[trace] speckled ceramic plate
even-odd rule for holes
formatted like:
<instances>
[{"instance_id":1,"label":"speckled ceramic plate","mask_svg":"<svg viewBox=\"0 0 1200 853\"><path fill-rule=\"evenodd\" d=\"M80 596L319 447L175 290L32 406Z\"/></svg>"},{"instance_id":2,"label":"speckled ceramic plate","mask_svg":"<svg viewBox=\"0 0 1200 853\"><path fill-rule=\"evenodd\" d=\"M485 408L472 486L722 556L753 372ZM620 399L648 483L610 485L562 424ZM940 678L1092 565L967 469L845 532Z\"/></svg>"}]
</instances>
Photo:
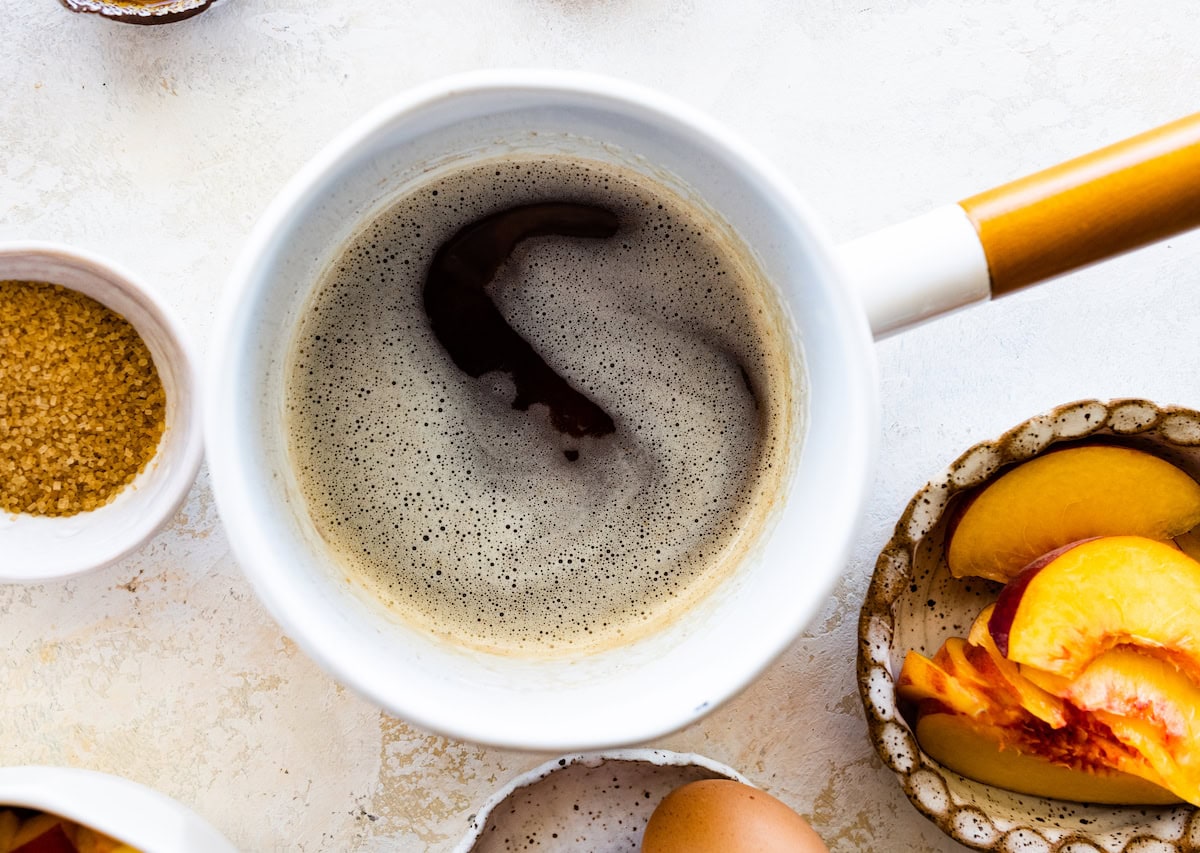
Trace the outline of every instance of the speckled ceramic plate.
<instances>
[{"instance_id":1,"label":"speckled ceramic plate","mask_svg":"<svg viewBox=\"0 0 1200 853\"><path fill-rule=\"evenodd\" d=\"M214 5L217 0L134 0L60 0L63 6L74 12L91 13L126 23L143 24L159 24L175 22L189 18L202 12Z\"/></svg>"},{"instance_id":2,"label":"speckled ceramic plate","mask_svg":"<svg viewBox=\"0 0 1200 853\"><path fill-rule=\"evenodd\" d=\"M1160 407L1140 399L1107 402L1083 401L1066 405L1022 423L999 438L974 446L914 496L878 560L859 622L858 679L871 737L882 760L894 770L912 803L954 839L975 849L1013 853L1179 853L1200 850L1200 810L1190 806L1158 807L1094 806L1022 795L968 780L945 769L923 753L896 707L894 678L908 649L931 656L948 636L965 636L978 612L995 597L1001 586L988 581L952 578L945 564L943 545L949 503L955 495L982 484L1006 466L1032 458L1059 443L1102 436L1157 453L1200 479L1200 411Z\"/></svg>"},{"instance_id":3,"label":"speckled ceramic plate","mask_svg":"<svg viewBox=\"0 0 1200 853\"><path fill-rule=\"evenodd\" d=\"M510 853L514 851L586 851L601 853L639 850L646 825L657 804L672 790L692 781L708 779L730 779L751 784L734 770L702 756L657 750L638 749L569 755L550 761L520 776L495 793L470 821L470 830L455 849L455 853Z\"/></svg>"}]
</instances>

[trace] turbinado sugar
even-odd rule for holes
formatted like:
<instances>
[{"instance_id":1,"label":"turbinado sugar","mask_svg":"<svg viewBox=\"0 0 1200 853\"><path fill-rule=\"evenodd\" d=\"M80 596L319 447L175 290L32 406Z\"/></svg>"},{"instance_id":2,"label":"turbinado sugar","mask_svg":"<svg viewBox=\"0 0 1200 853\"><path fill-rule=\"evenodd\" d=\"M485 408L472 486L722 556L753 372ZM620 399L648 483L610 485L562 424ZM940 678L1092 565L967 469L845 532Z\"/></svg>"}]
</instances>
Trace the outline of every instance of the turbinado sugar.
<instances>
[{"instance_id":1,"label":"turbinado sugar","mask_svg":"<svg viewBox=\"0 0 1200 853\"><path fill-rule=\"evenodd\" d=\"M165 425L166 396L150 352L134 327L125 318L89 297L59 285L24 281L0 281L0 511L61 517L91 510L109 503L120 490L132 482L154 456Z\"/></svg>"}]
</instances>

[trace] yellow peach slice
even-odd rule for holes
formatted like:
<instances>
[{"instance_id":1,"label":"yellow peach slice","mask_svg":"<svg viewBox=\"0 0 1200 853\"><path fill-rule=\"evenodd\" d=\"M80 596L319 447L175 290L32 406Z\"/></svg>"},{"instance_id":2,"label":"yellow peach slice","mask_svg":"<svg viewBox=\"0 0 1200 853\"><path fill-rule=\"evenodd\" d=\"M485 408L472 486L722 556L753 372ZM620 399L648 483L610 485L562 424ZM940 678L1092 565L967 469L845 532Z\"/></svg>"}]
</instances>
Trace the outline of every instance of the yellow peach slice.
<instances>
[{"instance_id":1,"label":"yellow peach slice","mask_svg":"<svg viewBox=\"0 0 1200 853\"><path fill-rule=\"evenodd\" d=\"M1031 680L1085 711L1103 711L1142 719L1161 730L1164 742L1171 743L1178 740L1193 744L1200 751L1200 685L1192 681L1171 662L1150 651L1121 645L1094 658L1081 673L1072 679L1047 674L1033 668L1023 668L1022 672Z\"/></svg>"},{"instance_id":2,"label":"yellow peach slice","mask_svg":"<svg viewBox=\"0 0 1200 853\"><path fill-rule=\"evenodd\" d=\"M989 713L996 716L1003 711L1025 713L1017 700L1016 694L1003 679L997 679L987 666L986 654L974 648L961 638L951 637L946 640L932 658L933 663L964 687L982 696L989 705ZM981 662L985 668L980 669Z\"/></svg>"},{"instance_id":3,"label":"yellow peach slice","mask_svg":"<svg viewBox=\"0 0 1200 853\"><path fill-rule=\"evenodd\" d=\"M1132 645L1159 650L1200 684L1200 564L1181 551L1160 542L1133 536L1091 539L1053 552L1036 562L1001 591L988 625L998 650L1011 661L1067 678L1077 677L1094 658L1116 645Z\"/></svg>"},{"instance_id":4,"label":"yellow peach slice","mask_svg":"<svg viewBox=\"0 0 1200 853\"><path fill-rule=\"evenodd\" d=\"M970 715L980 714L988 710L991 704L985 695L946 672L934 662L917 652L911 650L906 656L900 673L896 681L898 698L904 702L917 703L929 699L935 699L954 712Z\"/></svg>"},{"instance_id":5,"label":"yellow peach slice","mask_svg":"<svg viewBox=\"0 0 1200 853\"><path fill-rule=\"evenodd\" d=\"M918 719L916 737L925 753L944 766L970 779L1025 794L1100 804L1166 804L1178 802L1179 798L1153 781L1155 772L1134 755L1117 760L1126 770L1136 768L1139 774L1112 769L1100 763L1079 760L1073 765L1051 760L1045 751L1045 744L1023 741L1024 731L991 725L959 715L938 713L923 715Z\"/></svg>"},{"instance_id":6,"label":"yellow peach slice","mask_svg":"<svg viewBox=\"0 0 1200 853\"><path fill-rule=\"evenodd\" d=\"M932 659L944 672L958 680L959 684L985 697L989 705L986 713L992 722L1003 725L1018 723L1031 713L1038 714L1025 706L1025 693L1041 694L1040 689L1017 675L1011 680L996 666L985 649L972 645L962 638L951 637L944 642ZM1047 695L1045 704L1038 704L1038 711L1043 711L1048 719L1042 719L1056 728L1066 724L1061 701ZM1016 669L1015 665L1006 661L1009 668Z\"/></svg>"},{"instance_id":7,"label":"yellow peach slice","mask_svg":"<svg viewBox=\"0 0 1200 853\"><path fill-rule=\"evenodd\" d=\"M986 692L994 686L976 668L967 656L968 643L964 639L957 637L951 637L945 640L932 659L934 663L950 674Z\"/></svg>"},{"instance_id":8,"label":"yellow peach slice","mask_svg":"<svg viewBox=\"0 0 1200 853\"><path fill-rule=\"evenodd\" d=\"M972 625L968 639L971 645L985 654L989 667L976 660L976 668L993 682L1002 681L1009 686L1015 697L1015 701L1035 717L1054 728L1064 727L1068 722L1063 700L1024 676L1018 666L1004 657L996 646L987 627L995 605L987 605Z\"/></svg>"},{"instance_id":9,"label":"yellow peach slice","mask_svg":"<svg viewBox=\"0 0 1200 853\"><path fill-rule=\"evenodd\" d=\"M1053 451L1020 464L984 487L964 509L950 533L947 551L948 568L955 577L978 576L1006 583L1037 557L1069 543L1096 536L1137 535L1155 539L1170 539L1200 524L1200 485L1177 466L1149 453L1121 446L1089 445Z\"/></svg>"},{"instance_id":10,"label":"yellow peach slice","mask_svg":"<svg viewBox=\"0 0 1200 853\"><path fill-rule=\"evenodd\" d=\"M1196 764L1194 745L1184 745L1183 750L1191 746L1191 752L1181 751L1179 744L1174 748L1162 742L1160 733L1150 722L1097 710L1093 715L1098 721L1107 725L1117 739L1136 750L1161 779L1161 785L1193 805L1200 805L1200 778Z\"/></svg>"},{"instance_id":11,"label":"yellow peach slice","mask_svg":"<svg viewBox=\"0 0 1200 853\"><path fill-rule=\"evenodd\" d=\"M1026 668L1026 674L1081 710L1092 713L1109 727L1117 739L1142 753L1170 789L1187 801L1200 805L1200 687L1168 660L1148 651L1122 645L1099 655L1075 679L1065 679Z\"/></svg>"}]
</instances>

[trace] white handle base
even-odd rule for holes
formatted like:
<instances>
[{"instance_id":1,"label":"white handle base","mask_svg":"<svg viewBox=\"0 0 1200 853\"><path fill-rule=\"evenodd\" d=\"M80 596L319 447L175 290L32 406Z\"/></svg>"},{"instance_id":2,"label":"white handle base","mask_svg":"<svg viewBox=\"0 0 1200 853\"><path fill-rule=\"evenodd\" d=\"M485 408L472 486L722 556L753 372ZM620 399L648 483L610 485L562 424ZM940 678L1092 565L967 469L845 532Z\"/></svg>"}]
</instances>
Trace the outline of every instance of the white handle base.
<instances>
[{"instance_id":1,"label":"white handle base","mask_svg":"<svg viewBox=\"0 0 1200 853\"><path fill-rule=\"evenodd\" d=\"M962 207L951 203L913 219L877 231L837 247L838 260L847 281L859 291L874 336L878 339L955 309L990 298L990 279L986 258L975 229Z\"/></svg>"}]
</instances>

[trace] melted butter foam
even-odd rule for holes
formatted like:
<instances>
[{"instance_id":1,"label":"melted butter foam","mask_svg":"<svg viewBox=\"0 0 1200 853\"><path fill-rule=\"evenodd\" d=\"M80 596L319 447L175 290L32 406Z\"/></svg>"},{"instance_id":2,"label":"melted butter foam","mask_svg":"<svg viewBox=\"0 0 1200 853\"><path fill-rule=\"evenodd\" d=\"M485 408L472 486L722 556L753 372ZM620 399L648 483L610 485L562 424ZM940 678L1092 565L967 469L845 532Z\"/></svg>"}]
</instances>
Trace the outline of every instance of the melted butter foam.
<instances>
[{"instance_id":1,"label":"melted butter foam","mask_svg":"<svg viewBox=\"0 0 1200 853\"><path fill-rule=\"evenodd\" d=\"M298 328L289 358L286 398L290 445L300 487L315 525L345 568L409 622L461 645L518 656L573 653L626 643L660 627L723 579L753 541L780 488L791 421L789 353L769 291L754 268L709 221L659 185L603 164L553 158L493 161L443 175L401 199L354 238L319 283ZM613 416L617 431L601 438L572 438L553 429L543 405L516 411L512 382L500 372L474 379L458 370L433 335L420 298L426 270L439 245L468 222L507 207L553 199L603 205L617 213L622 226L611 239L538 238L520 244L487 290L505 318L564 377Z\"/></svg>"}]
</instances>

